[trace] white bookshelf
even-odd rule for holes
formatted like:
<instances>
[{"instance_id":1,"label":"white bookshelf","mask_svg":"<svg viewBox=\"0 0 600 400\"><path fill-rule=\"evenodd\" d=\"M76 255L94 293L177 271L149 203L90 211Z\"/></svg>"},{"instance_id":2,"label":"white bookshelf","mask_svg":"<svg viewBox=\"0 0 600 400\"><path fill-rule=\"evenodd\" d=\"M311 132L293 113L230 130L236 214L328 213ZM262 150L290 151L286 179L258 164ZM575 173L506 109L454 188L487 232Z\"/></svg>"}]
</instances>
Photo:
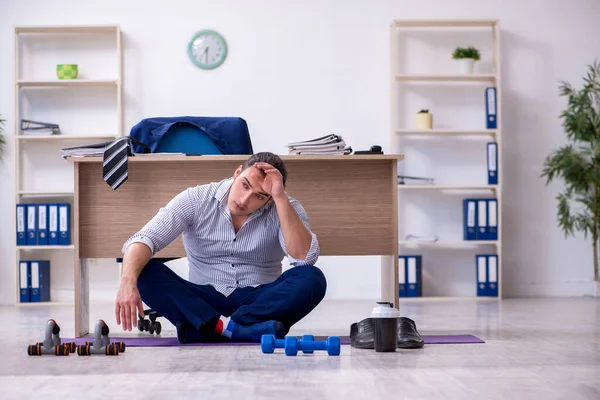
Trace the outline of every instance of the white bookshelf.
<instances>
[{"instance_id":1,"label":"white bookshelf","mask_svg":"<svg viewBox=\"0 0 600 400\"><path fill-rule=\"evenodd\" d=\"M461 197L496 197L498 204L498 240L455 240L462 237L462 223L453 230L453 234L436 241L399 240L399 254L418 254L423 249L423 278L428 273L427 268L442 269L450 268L445 262L459 256L471 260L468 266L457 267L464 277L466 269L472 269L473 285L473 295L458 294L454 296L424 294L419 298L401 298L401 302L441 299L497 300L502 298L502 266L504 258L502 254L502 188L503 184L502 161L502 97L500 59L500 28L497 20L394 20L390 27L390 76L391 152L401 152L406 154L406 161L410 160L411 154L402 145L419 143L424 154L428 147L442 141L463 141L471 146L480 146L485 153L485 142L496 142L498 161L498 185L490 185L483 181L429 184L398 184L400 207L408 207L404 202L417 202L422 210L433 204L444 204L446 214L454 213L452 221L462 220L463 210L456 207ZM419 109L429 107L414 103L412 118L400 118L406 99L449 94L459 97L463 90L481 90L480 115L485 116L484 87L496 87L498 120L496 129L486 129L485 124L440 124L436 124L435 110L432 129L418 129L413 126L415 122L414 116ZM471 74L460 73L457 68L447 68L451 62L444 59L440 68L437 63L412 63L410 51L441 32L447 32L460 38L472 38L477 42L485 34L491 44L489 53L485 54L486 68L479 68ZM476 282L475 254L493 254L498 254L498 297L477 297L475 287ZM407 233L422 234L418 232L406 232L406 222L401 211L399 221L399 237L403 238ZM405 175L432 177L417 170L406 170ZM452 45L452 39L442 33L440 42L447 46ZM406 93L415 87L426 87L412 97ZM453 112L458 112L462 104L458 101L450 105ZM409 42L410 35L416 32L418 45ZM466 40L457 40L455 46L472 45ZM486 172L488 166L484 163L477 166L471 165L467 168L481 168ZM454 270L444 272L452 284ZM428 264L427 255L436 260L435 265ZM440 57L452 57L449 48ZM439 215L440 210L427 210L431 215ZM402 62L414 68L398 68ZM454 226L446 227L443 232L449 232ZM456 282L456 286L465 285L465 281ZM439 42L432 46L439 52Z\"/></svg>"},{"instance_id":2,"label":"white bookshelf","mask_svg":"<svg viewBox=\"0 0 600 400\"><path fill-rule=\"evenodd\" d=\"M70 203L73 214L73 191L60 186L68 181L64 177L72 176L73 168L70 163L63 162L59 148L108 141L123 135L122 58L121 31L119 25L90 25L85 26L20 26L14 28L14 55L15 65L14 88L15 112L14 116L15 164L15 205L21 203L45 203L60 202ZM15 300L18 305L28 305L19 301L19 261L33 257L46 259L75 250L73 245L39 245L17 246L15 240L16 264ZM78 105L77 96L83 96L85 104L98 96L107 96L113 107L108 113L104 108L98 113L107 116L114 121L111 129L92 132L89 127L95 128L97 115L89 116L85 114L85 105L73 111L67 107ZM44 179L51 183L41 187L23 183L28 174L45 174L43 166L25 168L26 162L41 155L47 160L54 161L63 174L59 179L47 174ZM21 119L58 123L61 129L61 135L30 135L21 133ZM56 77L55 65L70 62L79 64L79 78L71 80L60 80ZM38 108L55 107L54 103L61 104L60 120L46 120L46 115L52 115L55 109L45 110ZM89 119L89 124L84 128L73 130L72 126ZM79 118L78 122L69 124L69 117ZM73 257L60 257L61 264ZM39 152L34 155L29 154L33 147ZM22 106L27 98L28 109ZM68 99L65 107L59 102ZM41 113L42 117L35 118L36 113ZM105 61L112 67L105 68ZM51 300L48 304L58 304ZM72 177L67 184L72 184ZM70 129L64 130L66 124Z\"/></svg>"}]
</instances>

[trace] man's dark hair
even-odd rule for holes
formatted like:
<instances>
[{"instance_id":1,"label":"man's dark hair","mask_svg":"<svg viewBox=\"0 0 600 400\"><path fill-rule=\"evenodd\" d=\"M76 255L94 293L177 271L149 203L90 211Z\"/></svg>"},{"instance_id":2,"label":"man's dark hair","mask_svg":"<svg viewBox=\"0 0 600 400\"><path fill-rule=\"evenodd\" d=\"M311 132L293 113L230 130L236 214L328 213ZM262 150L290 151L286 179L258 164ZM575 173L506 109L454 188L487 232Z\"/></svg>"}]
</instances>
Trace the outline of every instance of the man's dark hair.
<instances>
[{"instance_id":1,"label":"man's dark hair","mask_svg":"<svg viewBox=\"0 0 600 400\"><path fill-rule=\"evenodd\" d=\"M283 184L285 188L287 177L287 171L284 163L282 159L278 155L268 152L261 152L253 155L243 164L242 171L253 165L258 162L268 163L274 167L279 170L283 178Z\"/></svg>"}]
</instances>

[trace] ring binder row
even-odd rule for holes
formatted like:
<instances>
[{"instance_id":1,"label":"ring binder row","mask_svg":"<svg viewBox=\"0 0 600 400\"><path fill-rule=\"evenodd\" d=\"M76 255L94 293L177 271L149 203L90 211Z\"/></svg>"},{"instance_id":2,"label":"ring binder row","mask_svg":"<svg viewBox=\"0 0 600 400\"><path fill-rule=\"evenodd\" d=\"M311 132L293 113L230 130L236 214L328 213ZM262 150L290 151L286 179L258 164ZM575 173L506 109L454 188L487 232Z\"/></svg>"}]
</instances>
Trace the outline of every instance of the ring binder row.
<instances>
[{"instance_id":1,"label":"ring binder row","mask_svg":"<svg viewBox=\"0 0 600 400\"><path fill-rule=\"evenodd\" d=\"M50 260L21 260L19 263L19 274L20 296L19 298L21 303L36 302L45 302L50 301Z\"/></svg>"},{"instance_id":2,"label":"ring binder row","mask_svg":"<svg viewBox=\"0 0 600 400\"><path fill-rule=\"evenodd\" d=\"M398 294L400 298L411 297L422 297L422 255L399 255L399 279ZM479 297L498 297L498 256L495 254L477 254L475 258L476 264L476 295Z\"/></svg>"},{"instance_id":3,"label":"ring binder row","mask_svg":"<svg viewBox=\"0 0 600 400\"><path fill-rule=\"evenodd\" d=\"M463 238L465 241L484 240L498 240L498 210L496 198L467 198L463 200Z\"/></svg>"},{"instance_id":4,"label":"ring binder row","mask_svg":"<svg viewBox=\"0 0 600 400\"><path fill-rule=\"evenodd\" d=\"M16 220L17 224L16 239L17 246L62 245L71 245L71 240L70 228L71 224L71 207L69 203L47 204L28 204L21 203L16 205Z\"/></svg>"}]
</instances>

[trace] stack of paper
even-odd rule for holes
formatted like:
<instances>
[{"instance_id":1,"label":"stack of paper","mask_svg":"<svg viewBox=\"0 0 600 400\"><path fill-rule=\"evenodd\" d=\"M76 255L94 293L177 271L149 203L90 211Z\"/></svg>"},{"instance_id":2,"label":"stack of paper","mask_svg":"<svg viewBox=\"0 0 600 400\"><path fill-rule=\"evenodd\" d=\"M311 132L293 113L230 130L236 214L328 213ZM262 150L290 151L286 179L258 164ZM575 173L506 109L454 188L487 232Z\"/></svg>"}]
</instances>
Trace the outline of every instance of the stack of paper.
<instances>
[{"instance_id":1,"label":"stack of paper","mask_svg":"<svg viewBox=\"0 0 600 400\"><path fill-rule=\"evenodd\" d=\"M288 147L288 154L295 155L316 155L320 154L327 155L346 155L352 153L352 148L346 144L341 136L335 134L331 134L311 140L289 143L285 146Z\"/></svg>"},{"instance_id":2,"label":"stack of paper","mask_svg":"<svg viewBox=\"0 0 600 400\"><path fill-rule=\"evenodd\" d=\"M64 158L69 157L86 157L103 156L105 148L112 142L105 142L101 143L79 146L60 149Z\"/></svg>"}]
</instances>

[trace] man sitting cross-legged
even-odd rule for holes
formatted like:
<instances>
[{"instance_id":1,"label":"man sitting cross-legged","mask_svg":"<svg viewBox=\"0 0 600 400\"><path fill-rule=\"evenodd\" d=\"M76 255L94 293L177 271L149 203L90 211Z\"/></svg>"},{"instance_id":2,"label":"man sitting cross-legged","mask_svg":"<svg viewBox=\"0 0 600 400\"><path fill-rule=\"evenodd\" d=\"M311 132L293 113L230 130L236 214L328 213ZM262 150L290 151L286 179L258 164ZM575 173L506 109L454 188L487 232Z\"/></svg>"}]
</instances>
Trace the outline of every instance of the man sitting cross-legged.
<instances>
[{"instance_id":1,"label":"man sitting cross-legged","mask_svg":"<svg viewBox=\"0 0 600 400\"><path fill-rule=\"evenodd\" d=\"M324 275L315 265L319 255L319 246L316 235L311 231L307 214L300 203L285 193L287 174L285 166L280 157L271 153L257 153L236 169L232 177L216 182L189 188L180 193L165 206L139 231L124 244L123 271L117 296L115 310L117 321L126 331L137 325L137 314L143 316L143 302L166 318L176 326L178 340L182 343L225 340L258 342L263 334L273 334L282 339L289 331L290 327L312 311L324 298L327 284ZM189 281L182 278L152 256L175 240L181 233L189 265ZM294 267L282 273L282 259L286 256Z\"/></svg>"}]
</instances>

